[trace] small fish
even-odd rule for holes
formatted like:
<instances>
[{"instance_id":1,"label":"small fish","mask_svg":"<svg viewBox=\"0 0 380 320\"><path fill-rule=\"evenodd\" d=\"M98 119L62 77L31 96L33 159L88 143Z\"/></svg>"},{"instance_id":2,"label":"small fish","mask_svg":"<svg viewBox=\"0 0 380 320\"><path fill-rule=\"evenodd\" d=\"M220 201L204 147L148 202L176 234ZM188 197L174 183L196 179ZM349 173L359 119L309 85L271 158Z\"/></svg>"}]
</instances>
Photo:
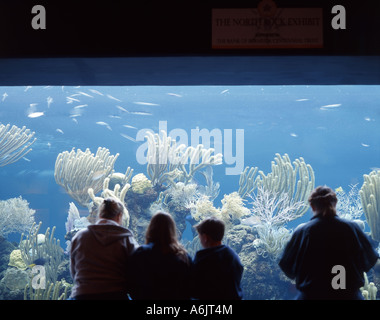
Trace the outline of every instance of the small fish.
<instances>
[{"instance_id":1,"label":"small fish","mask_svg":"<svg viewBox=\"0 0 380 320\"><path fill-rule=\"evenodd\" d=\"M220 94L224 94L229 93L229 89L226 89L222 91L221 90Z\"/></svg>"},{"instance_id":2,"label":"small fish","mask_svg":"<svg viewBox=\"0 0 380 320\"><path fill-rule=\"evenodd\" d=\"M147 102L136 101L138 102L133 102L134 104L148 106L159 106L159 104Z\"/></svg>"},{"instance_id":3,"label":"small fish","mask_svg":"<svg viewBox=\"0 0 380 320\"><path fill-rule=\"evenodd\" d=\"M136 142L136 139L128 135L121 133L120 134L121 136L131 141Z\"/></svg>"},{"instance_id":4,"label":"small fish","mask_svg":"<svg viewBox=\"0 0 380 320\"><path fill-rule=\"evenodd\" d=\"M290 133L290 136L294 137L298 137L299 136L295 133Z\"/></svg>"},{"instance_id":5,"label":"small fish","mask_svg":"<svg viewBox=\"0 0 380 320\"><path fill-rule=\"evenodd\" d=\"M80 100L70 97L66 97L68 105L69 103L73 103L73 101L78 102L80 102Z\"/></svg>"},{"instance_id":6,"label":"small fish","mask_svg":"<svg viewBox=\"0 0 380 320\"><path fill-rule=\"evenodd\" d=\"M26 92L33 87L31 86L26 86L24 92Z\"/></svg>"},{"instance_id":7,"label":"small fish","mask_svg":"<svg viewBox=\"0 0 380 320\"><path fill-rule=\"evenodd\" d=\"M8 94L5 92L2 96L2 101L3 103L6 98L7 96L8 98Z\"/></svg>"},{"instance_id":8,"label":"small fish","mask_svg":"<svg viewBox=\"0 0 380 320\"><path fill-rule=\"evenodd\" d=\"M101 125L107 127L107 129L111 130L112 132L112 129L109 125L108 123L101 121L97 122L96 123L96 124Z\"/></svg>"},{"instance_id":9,"label":"small fish","mask_svg":"<svg viewBox=\"0 0 380 320\"><path fill-rule=\"evenodd\" d=\"M331 104L329 105L325 105L320 107L320 110L329 110L335 108L337 108L341 106L341 104Z\"/></svg>"},{"instance_id":10,"label":"small fish","mask_svg":"<svg viewBox=\"0 0 380 320\"><path fill-rule=\"evenodd\" d=\"M58 128L57 127L56 132L63 134L64 134L63 130L62 130Z\"/></svg>"},{"instance_id":11,"label":"small fish","mask_svg":"<svg viewBox=\"0 0 380 320\"><path fill-rule=\"evenodd\" d=\"M180 98L183 97L182 95L174 93L167 93L167 95L178 97Z\"/></svg>"},{"instance_id":12,"label":"small fish","mask_svg":"<svg viewBox=\"0 0 380 320\"><path fill-rule=\"evenodd\" d=\"M297 102L307 101L310 99L296 99L298 100L294 100Z\"/></svg>"},{"instance_id":13,"label":"small fish","mask_svg":"<svg viewBox=\"0 0 380 320\"><path fill-rule=\"evenodd\" d=\"M144 112L130 112L128 113L139 115L154 115L152 113Z\"/></svg>"},{"instance_id":14,"label":"small fish","mask_svg":"<svg viewBox=\"0 0 380 320\"><path fill-rule=\"evenodd\" d=\"M75 106L74 109L78 109L83 108L89 106L87 104L83 104L81 105Z\"/></svg>"},{"instance_id":15,"label":"small fish","mask_svg":"<svg viewBox=\"0 0 380 320\"><path fill-rule=\"evenodd\" d=\"M91 90L91 92L99 95L104 96L104 94L94 89L89 89L90 92Z\"/></svg>"},{"instance_id":16,"label":"small fish","mask_svg":"<svg viewBox=\"0 0 380 320\"><path fill-rule=\"evenodd\" d=\"M53 104L53 98L49 96L47 99L47 105L49 109L52 102Z\"/></svg>"},{"instance_id":17,"label":"small fish","mask_svg":"<svg viewBox=\"0 0 380 320\"><path fill-rule=\"evenodd\" d=\"M115 106L120 110L124 112L129 113L126 109L118 105Z\"/></svg>"},{"instance_id":18,"label":"small fish","mask_svg":"<svg viewBox=\"0 0 380 320\"><path fill-rule=\"evenodd\" d=\"M114 97L108 94L106 96L111 99L119 102L123 102L117 98Z\"/></svg>"},{"instance_id":19,"label":"small fish","mask_svg":"<svg viewBox=\"0 0 380 320\"><path fill-rule=\"evenodd\" d=\"M370 145L362 143L360 144L364 147L369 147Z\"/></svg>"},{"instance_id":20,"label":"small fish","mask_svg":"<svg viewBox=\"0 0 380 320\"><path fill-rule=\"evenodd\" d=\"M48 85L48 86L43 87L43 89L49 89L53 86Z\"/></svg>"},{"instance_id":21,"label":"small fish","mask_svg":"<svg viewBox=\"0 0 380 320\"><path fill-rule=\"evenodd\" d=\"M72 121L76 123L77 124L78 124L78 120L76 118L72 118Z\"/></svg>"},{"instance_id":22,"label":"small fish","mask_svg":"<svg viewBox=\"0 0 380 320\"><path fill-rule=\"evenodd\" d=\"M365 117L364 120L369 122L373 120L369 117Z\"/></svg>"},{"instance_id":23,"label":"small fish","mask_svg":"<svg viewBox=\"0 0 380 320\"><path fill-rule=\"evenodd\" d=\"M94 97L84 92L80 91L78 93L85 96L92 98Z\"/></svg>"},{"instance_id":24,"label":"small fish","mask_svg":"<svg viewBox=\"0 0 380 320\"><path fill-rule=\"evenodd\" d=\"M136 127L129 125L122 125L127 128L138 129Z\"/></svg>"},{"instance_id":25,"label":"small fish","mask_svg":"<svg viewBox=\"0 0 380 320\"><path fill-rule=\"evenodd\" d=\"M23 157L24 160L28 162L31 162L31 160L25 157Z\"/></svg>"},{"instance_id":26,"label":"small fish","mask_svg":"<svg viewBox=\"0 0 380 320\"><path fill-rule=\"evenodd\" d=\"M32 103L31 105L30 103L30 108L33 108L37 106L39 104L37 103Z\"/></svg>"},{"instance_id":27,"label":"small fish","mask_svg":"<svg viewBox=\"0 0 380 320\"><path fill-rule=\"evenodd\" d=\"M343 193L344 191L342 187L341 186L335 189L336 194L337 193Z\"/></svg>"},{"instance_id":28,"label":"small fish","mask_svg":"<svg viewBox=\"0 0 380 320\"><path fill-rule=\"evenodd\" d=\"M116 115L109 115L109 118L121 119L121 117Z\"/></svg>"},{"instance_id":29,"label":"small fish","mask_svg":"<svg viewBox=\"0 0 380 320\"><path fill-rule=\"evenodd\" d=\"M50 150L51 147L51 143L49 142L48 141L47 145Z\"/></svg>"},{"instance_id":30,"label":"small fish","mask_svg":"<svg viewBox=\"0 0 380 320\"><path fill-rule=\"evenodd\" d=\"M40 117L44 115L44 112L35 112L28 114L28 117L31 118L36 118Z\"/></svg>"}]
</instances>

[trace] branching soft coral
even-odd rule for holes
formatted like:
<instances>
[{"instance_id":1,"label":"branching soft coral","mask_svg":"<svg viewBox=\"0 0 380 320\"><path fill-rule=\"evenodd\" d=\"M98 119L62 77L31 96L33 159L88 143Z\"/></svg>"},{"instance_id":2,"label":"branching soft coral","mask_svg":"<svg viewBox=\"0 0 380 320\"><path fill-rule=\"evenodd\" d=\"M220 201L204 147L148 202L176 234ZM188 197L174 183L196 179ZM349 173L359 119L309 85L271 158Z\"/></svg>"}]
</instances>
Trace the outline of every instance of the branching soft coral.
<instances>
[{"instance_id":1,"label":"branching soft coral","mask_svg":"<svg viewBox=\"0 0 380 320\"><path fill-rule=\"evenodd\" d=\"M28 231L34 223L34 216L35 210L29 208L29 203L21 197L16 198L12 198L4 201L0 201L0 236L6 237L9 233L22 233Z\"/></svg>"}]
</instances>

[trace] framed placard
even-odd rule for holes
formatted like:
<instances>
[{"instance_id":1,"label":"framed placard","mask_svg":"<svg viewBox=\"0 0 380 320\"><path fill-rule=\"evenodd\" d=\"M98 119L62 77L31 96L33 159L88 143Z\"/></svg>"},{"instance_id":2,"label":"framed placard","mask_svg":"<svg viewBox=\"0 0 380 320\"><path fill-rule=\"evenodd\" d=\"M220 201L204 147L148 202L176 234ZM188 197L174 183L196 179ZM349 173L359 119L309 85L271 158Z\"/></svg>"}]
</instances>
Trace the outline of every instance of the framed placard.
<instances>
[{"instance_id":1,"label":"framed placard","mask_svg":"<svg viewBox=\"0 0 380 320\"><path fill-rule=\"evenodd\" d=\"M212 9L212 49L223 49L282 48L323 48L323 8L279 8L273 0L264 0L259 3L257 8L225 8Z\"/></svg>"}]
</instances>

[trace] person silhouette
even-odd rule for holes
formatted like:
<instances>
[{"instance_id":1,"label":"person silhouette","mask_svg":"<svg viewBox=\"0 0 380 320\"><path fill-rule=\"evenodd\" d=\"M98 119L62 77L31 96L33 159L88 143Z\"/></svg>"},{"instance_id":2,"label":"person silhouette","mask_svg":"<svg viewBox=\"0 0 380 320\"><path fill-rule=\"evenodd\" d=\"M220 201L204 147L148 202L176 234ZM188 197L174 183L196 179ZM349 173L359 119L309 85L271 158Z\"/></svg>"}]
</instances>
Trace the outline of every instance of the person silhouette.
<instances>
[{"instance_id":1,"label":"person silhouette","mask_svg":"<svg viewBox=\"0 0 380 320\"><path fill-rule=\"evenodd\" d=\"M379 257L377 253L372 246L367 236L356 222L339 218L336 213L337 196L333 190L326 186L318 186L311 194L308 200L313 212L313 216L310 221L298 226L286 246L278 265L288 277L296 280L296 288L300 291L296 299L303 300L330 300L347 299L353 300L364 299L359 289L364 285L364 272L368 272L376 263Z\"/></svg>"}]
</instances>

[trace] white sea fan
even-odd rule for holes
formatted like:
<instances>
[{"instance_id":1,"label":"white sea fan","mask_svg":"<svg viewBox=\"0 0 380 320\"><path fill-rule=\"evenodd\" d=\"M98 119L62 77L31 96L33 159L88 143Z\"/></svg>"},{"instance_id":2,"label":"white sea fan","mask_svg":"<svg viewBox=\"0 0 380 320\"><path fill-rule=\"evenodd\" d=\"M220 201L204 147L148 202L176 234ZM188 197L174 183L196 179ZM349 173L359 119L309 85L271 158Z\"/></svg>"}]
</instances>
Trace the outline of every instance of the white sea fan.
<instances>
[{"instance_id":1,"label":"white sea fan","mask_svg":"<svg viewBox=\"0 0 380 320\"><path fill-rule=\"evenodd\" d=\"M197 190L197 185L195 184L189 183L191 184L186 184L182 182L177 182L177 183L171 186L167 191L167 195L170 196L170 201L174 204L189 208L196 202L199 197Z\"/></svg>"},{"instance_id":2,"label":"white sea fan","mask_svg":"<svg viewBox=\"0 0 380 320\"><path fill-rule=\"evenodd\" d=\"M360 219L364 212L363 211L362 205L359 193L359 189L357 188L357 184L353 185L349 185L350 189L347 194L343 189L339 188L340 189L336 193L338 200L336 208L337 214L341 217L349 220L353 220Z\"/></svg>"},{"instance_id":3,"label":"white sea fan","mask_svg":"<svg viewBox=\"0 0 380 320\"><path fill-rule=\"evenodd\" d=\"M281 226L285 224L290 221L294 220L302 216L303 212L298 210L306 205L301 201L294 201L293 199L289 199L288 193L281 193L279 194L270 190L264 189L263 187L259 187L256 195L248 195L253 200L250 204L252 205L251 212L252 216L256 217L263 223L273 226Z\"/></svg>"},{"instance_id":4,"label":"white sea fan","mask_svg":"<svg viewBox=\"0 0 380 320\"><path fill-rule=\"evenodd\" d=\"M29 203L20 196L19 197L6 200L0 202L0 236L6 237L12 233L21 233L29 231L35 221L34 218L35 210L29 208Z\"/></svg>"}]
</instances>

